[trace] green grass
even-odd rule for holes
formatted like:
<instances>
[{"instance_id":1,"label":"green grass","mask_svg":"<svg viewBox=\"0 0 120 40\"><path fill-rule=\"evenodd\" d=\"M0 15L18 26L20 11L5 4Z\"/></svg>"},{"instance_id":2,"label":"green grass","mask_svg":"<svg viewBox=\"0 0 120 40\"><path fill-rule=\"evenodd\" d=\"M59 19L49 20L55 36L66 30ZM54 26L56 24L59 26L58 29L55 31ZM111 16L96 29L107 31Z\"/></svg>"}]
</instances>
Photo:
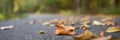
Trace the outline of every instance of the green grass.
<instances>
[{"instance_id":1,"label":"green grass","mask_svg":"<svg viewBox=\"0 0 120 40\"><path fill-rule=\"evenodd\" d=\"M24 13L20 14L4 14L0 13L0 21L9 20L14 19L12 20L17 19L18 19L22 18L27 17L28 14Z\"/></svg>"}]
</instances>

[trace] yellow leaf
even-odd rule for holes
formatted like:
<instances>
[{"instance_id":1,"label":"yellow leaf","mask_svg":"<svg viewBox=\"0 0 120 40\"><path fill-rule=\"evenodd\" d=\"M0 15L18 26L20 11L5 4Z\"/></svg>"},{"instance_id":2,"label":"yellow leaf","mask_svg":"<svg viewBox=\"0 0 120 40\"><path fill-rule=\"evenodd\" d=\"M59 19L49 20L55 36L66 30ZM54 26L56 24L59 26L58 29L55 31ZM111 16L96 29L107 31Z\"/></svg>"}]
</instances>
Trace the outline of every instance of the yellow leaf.
<instances>
[{"instance_id":1,"label":"yellow leaf","mask_svg":"<svg viewBox=\"0 0 120 40\"><path fill-rule=\"evenodd\" d=\"M93 34L90 30L85 30L85 32L84 33L77 36L78 37L74 39L76 40L84 40L92 38Z\"/></svg>"},{"instance_id":2,"label":"yellow leaf","mask_svg":"<svg viewBox=\"0 0 120 40\"><path fill-rule=\"evenodd\" d=\"M113 27L109 27L106 31L107 32L120 32L120 28L115 26L111 26Z\"/></svg>"}]
</instances>

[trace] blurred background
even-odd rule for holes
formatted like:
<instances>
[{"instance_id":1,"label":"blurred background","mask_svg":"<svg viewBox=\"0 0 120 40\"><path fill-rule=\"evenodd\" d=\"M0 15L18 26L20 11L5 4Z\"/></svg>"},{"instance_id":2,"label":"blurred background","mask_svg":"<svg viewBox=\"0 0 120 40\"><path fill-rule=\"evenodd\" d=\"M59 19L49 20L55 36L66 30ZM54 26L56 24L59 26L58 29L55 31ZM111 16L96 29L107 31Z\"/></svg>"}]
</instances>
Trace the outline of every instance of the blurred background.
<instances>
[{"instance_id":1,"label":"blurred background","mask_svg":"<svg viewBox=\"0 0 120 40\"><path fill-rule=\"evenodd\" d=\"M113 14L117 15L120 14L120 0L0 0L0 20L4 20L8 19L19 18L27 16L29 14L38 14L36 15L43 14L65 14L69 15L67 14L74 15L80 14L78 15L83 14L110 14L114 15Z\"/></svg>"}]
</instances>

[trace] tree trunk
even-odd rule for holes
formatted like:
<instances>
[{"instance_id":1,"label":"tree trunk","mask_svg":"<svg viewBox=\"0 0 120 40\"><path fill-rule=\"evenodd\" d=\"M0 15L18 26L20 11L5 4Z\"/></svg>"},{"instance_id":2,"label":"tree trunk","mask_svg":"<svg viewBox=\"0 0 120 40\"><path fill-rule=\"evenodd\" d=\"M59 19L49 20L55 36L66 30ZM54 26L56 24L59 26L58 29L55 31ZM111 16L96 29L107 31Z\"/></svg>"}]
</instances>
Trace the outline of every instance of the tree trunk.
<instances>
[{"instance_id":1,"label":"tree trunk","mask_svg":"<svg viewBox=\"0 0 120 40\"><path fill-rule=\"evenodd\" d=\"M89 9L89 0L82 0L82 3L83 13L86 13L84 14L88 13Z\"/></svg>"},{"instance_id":2,"label":"tree trunk","mask_svg":"<svg viewBox=\"0 0 120 40\"><path fill-rule=\"evenodd\" d=\"M80 0L75 0L76 6L76 14L80 14Z\"/></svg>"}]
</instances>

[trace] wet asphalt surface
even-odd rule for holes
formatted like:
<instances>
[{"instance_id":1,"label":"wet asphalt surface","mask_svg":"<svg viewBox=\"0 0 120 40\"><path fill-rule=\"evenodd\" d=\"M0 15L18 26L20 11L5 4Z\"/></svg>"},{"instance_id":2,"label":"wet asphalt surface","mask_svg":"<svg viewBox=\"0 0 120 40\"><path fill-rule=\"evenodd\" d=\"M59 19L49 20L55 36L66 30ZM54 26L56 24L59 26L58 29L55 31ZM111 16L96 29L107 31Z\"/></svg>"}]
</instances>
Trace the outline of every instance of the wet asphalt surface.
<instances>
[{"instance_id":1,"label":"wet asphalt surface","mask_svg":"<svg viewBox=\"0 0 120 40\"><path fill-rule=\"evenodd\" d=\"M10 30L0 30L0 40L74 40L71 35L56 35L54 34L55 28L56 27L50 27L42 25L39 21L44 21L42 20L47 21L53 19L59 18L63 18L65 16L55 15L42 15L38 16L34 15L30 15L29 17L17 20L11 20L1 21L0 23L0 27L3 26L10 25L14 25L14 29ZM101 30L105 30L109 27L105 27L103 26L104 27L98 26L99 27L94 27L91 25L90 24L90 29L93 33L97 35L97 33L98 35ZM105 36L112 35L113 37L120 38L120 32L118 33L106 33L105 31L105 35L107 35ZM83 33L85 31L82 29L77 29L76 32L75 36L76 35ZM25 23L31 20L33 20L33 19L37 22L34 24L27 24ZM115 20L118 24L119 27L120 25L120 18L116 18L116 20ZM41 30L45 30L46 33L44 34L39 34L40 29Z\"/></svg>"}]
</instances>

